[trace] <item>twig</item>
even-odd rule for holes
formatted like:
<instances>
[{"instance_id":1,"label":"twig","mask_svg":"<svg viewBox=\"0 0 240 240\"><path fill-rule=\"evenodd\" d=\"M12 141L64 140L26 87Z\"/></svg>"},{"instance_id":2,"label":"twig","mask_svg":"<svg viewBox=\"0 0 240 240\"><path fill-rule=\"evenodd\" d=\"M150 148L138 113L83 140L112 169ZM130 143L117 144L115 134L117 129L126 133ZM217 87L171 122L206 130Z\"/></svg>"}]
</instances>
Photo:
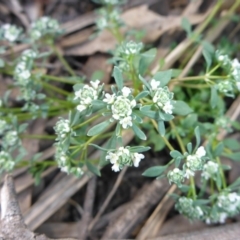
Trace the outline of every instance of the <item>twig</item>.
<instances>
[{"instance_id":1,"label":"twig","mask_svg":"<svg viewBox=\"0 0 240 240\"><path fill-rule=\"evenodd\" d=\"M80 228L79 239L83 239L82 240L86 239L86 238L88 234L88 230L87 226L88 226L92 216L92 212L94 203L95 196L96 182L96 176L93 176L89 182L88 183L84 204L84 210L81 222Z\"/></svg>"}]
</instances>

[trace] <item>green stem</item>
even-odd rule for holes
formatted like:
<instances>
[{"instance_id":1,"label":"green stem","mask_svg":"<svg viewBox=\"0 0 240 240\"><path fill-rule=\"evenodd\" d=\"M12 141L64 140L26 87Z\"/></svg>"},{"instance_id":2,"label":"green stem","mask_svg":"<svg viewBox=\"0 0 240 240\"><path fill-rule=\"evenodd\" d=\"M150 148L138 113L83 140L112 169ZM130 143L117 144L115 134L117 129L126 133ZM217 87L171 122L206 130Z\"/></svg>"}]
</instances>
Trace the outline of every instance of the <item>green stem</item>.
<instances>
[{"instance_id":1,"label":"green stem","mask_svg":"<svg viewBox=\"0 0 240 240\"><path fill-rule=\"evenodd\" d=\"M207 73L207 75L210 75L220 67L220 64L217 64L216 66ZM210 76L210 78L211 78L211 77Z\"/></svg>"},{"instance_id":2,"label":"green stem","mask_svg":"<svg viewBox=\"0 0 240 240\"><path fill-rule=\"evenodd\" d=\"M44 135L30 134L23 134L19 137L24 138L28 138L32 139L30 138L35 139L51 139L51 140L56 138L56 136L50 135Z\"/></svg>"},{"instance_id":3,"label":"green stem","mask_svg":"<svg viewBox=\"0 0 240 240\"><path fill-rule=\"evenodd\" d=\"M196 194L195 181L193 177L191 175L190 179L190 183L192 195L193 199L195 200L197 196Z\"/></svg>"},{"instance_id":4,"label":"green stem","mask_svg":"<svg viewBox=\"0 0 240 240\"><path fill-rule=\"evenodd\" d=\"M176 135L177 140L179 144L181 150L183 154L187 151L186 150L182 140L179 134L178 133L178 132L175 125L173 121L169 121L171 127L174 131Z\"/></svg>"},{"instance_id":5,"label":"green stem","mask_svg":"<svg viewBox=\"0 0 240 240\"><path fill-rule=\"evenodd\" d=\"M42 81L41 83L43 87L47 88L48 89L54 90L54 91L64 95L66 96L70 95L70 93L64 90L54 86Z\"/></svg>"},{"instance_id":6,"label":"green stem","mask_svg":"<svg viewBox=\"0 0 240 240\"><path fill-rule=\"evenodd\" d=\"M164 142L171 152L172 150L173 152L174 148L166 138L165 136L161 136ZM158 131L158 126L155 120L151 119L152 122L157 131Z\"/></svg>"},{"instance_id":7,"label":"green stem","mask_svg":"<svg viewBox=\"0 0 240 240\"><path fill-rule=\"evenodd\" d=\"M42 75L42 77L43 79L55 81L69 84L74 84L79 83L79 81L75 81L70 79L59 77L54 76L45 74L46 75Z\"/></svg>"},{"instance_id":8,"label":"green stem","mask_svg":"<svg viewBox=\"0 0 240 240\"><path fill-rule=\"evenodd\" d=\"M75 73L68 63L62 55L58 49L58 48L53 45L50 45L52 49L57 56L58 58L65 68L69 73L70 75L75 77L76 75Z\"/></svg>"},{"instance_id":9,"label":"green stem","mask_svg":"<svg viewBox=\"0 0 240 240\"><path fill-rule=\"evenodd\" d=\"M216 159L220 169L220 173L222 180L224 190L226 187L227 189L227 186L225 176L223 170L221 166L221 162L219 157L216 158Z\"/></svg>"},{"instance_id":10,"label":"green stem","mask_svg":"<svg viewBox=\"0 0 240 240\"><path fill-rule=\"evenodd\" d=\"M94 120L98 118L99 118L100 114L98 114L96 115L91 118L90 118L84 122L79 124L80 125L76 125L74 128L73 126L73 130L75 130L81 127Z\"/></svg>"},{"instance_id":11,"label":"green stem","mask_svg":"<svg viewBox=\"0 0 240 240\"><path fill-rule=\"evenodd\" d=\"M185 84L179 83L176 85L183 87L189 88L200 89L204 88L208 88L211 86L204 84L195 84L197 85L193 84Z\"/></svg>"}]
</instances>

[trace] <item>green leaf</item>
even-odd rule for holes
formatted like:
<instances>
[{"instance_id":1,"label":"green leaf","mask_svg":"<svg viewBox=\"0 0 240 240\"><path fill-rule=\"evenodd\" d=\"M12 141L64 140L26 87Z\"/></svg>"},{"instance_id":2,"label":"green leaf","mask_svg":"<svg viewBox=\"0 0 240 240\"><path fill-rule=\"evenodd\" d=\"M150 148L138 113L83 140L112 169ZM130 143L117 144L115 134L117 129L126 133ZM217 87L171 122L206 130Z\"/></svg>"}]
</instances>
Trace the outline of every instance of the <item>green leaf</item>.
<instances>
[{"instance_id":1,"label":"green leaf","mask_svg":"<svg viewBox=\"0 0 240 240\"><path fill-rule=\"evenodd\" d=\"M139 146L134 146L136 147L131 147L130 150L130 152L145 152L151 149L151 147Z\"/></svg>"},{"instance_id":2,"label":"green leaf","mask_svg":"<svg viewBox=\"0 0 240 240\"><path fill-rule=\"evenodd\" d=\"M105 108L107 104L104 102L100 100L93 100L92 103L94 111L95 110L99 110Z\"/></svg>"},{"instance_id":3,"label":"green leaf","mask_svg":"<svg viewBox=\"0 0 240 240\"><path fill-rule=\"evenodd\" d=\"M114 78L118 88L120 91L123 87L123 80L122 73L120 69L118 67L114 66L113 75Z\"/></svg>"},{"instance_id":4,"label":"green leaf","mask_svg":"<svg viewBox=\"0 0 240 240\"><path fill-rule=\"evenodd\" d=\"M70 114L69 119L70 117L70 126L74 126L77 122L78 124L79 119L80 121L81 112L77 111L74 112L74 114L71 110Z\"/></svg>"},{"instance_id":5,"label":"green leaf","mask_svg":"<svg viewBox=\"0 0 240 240\"><path fill-rule=\"evenodd\" d=\"M101 147L95 144L90 143L89 145L90 145L98 149L106 152L109 151L108 149Z\"/></svg>"},{"instance_id":6,"label":"green leaf","mask_svg":"<svg viewBox=\"0 0 240 240\"><path fill-rule=\"evenodd\" d=\"M214 48L209 42L205 41L203 41L202 44L203 48L203 52L202 52L204 57L207 64L207 69L209 69L212 63L212 61L214 53Z\"/></svg>"},{"instance_id":7,"label":"green leaf","mask_svg":"<svg viewBox=\"0 0 240 240\"><path fill-rule=\"evenodd\" d=\"M185 18L182 18L181 24L182 28L186 31L188 35L190 35L192 31L191 25L188 19L184 17Z\"/></svg>"},{"instance_id":8,"label":"green leaf","mask_svg":"<svg viewBox=\"0 0 240 240\"><path fill-rule=\"evenodd\" d=\"M105 121L96 125L90 129L89 130L87 134L89 136L93 136L99 134L105 130L109 125L109 121Z\"/></svg>"},{"instance_id":9,"label":"green leaf","mask_svg":"<svg viewBox=\"0 0 240 240\"><path fill-rule=\"evenodd\" d=\"M87 161L86 164L87 167L89 171L93 173L98 176L101 176L101 174L98 168L91 163L92 162Z\"/></svg>"},{"instance_id":10,"label":"green leaf","mask_svg":"<svg viewBox=\"0 0 240 240\"><path fill-rule=\"evenodd\" d=\"M138 100L143 98L149 95L149 91L143 91L139 93L135 98L136 101L138 101Z\"/></svg>"},{"instance_id":11,"label":"green leaf","mask_svg":"<svg viewBox=\"0 0 240 240\"><path fill-rule=\"evenodd\" d=\"M28 126L28 123L25 123L21 124L18 128L18 132L21 133L25 131Z\"/></svg>"},{"instance_id":12,"label":"green leaf","mask_svg":"<svg viewBox=\"0 0 240 240\"><path fill-rule=\"evenodd\" d=\"M232 190L239 189L240 183L240 177L236 179L232 184L227 187Z\"/></svg>"},{"instance_id":13,"label":"green leaf","mask_svg":"<svg viewBox=\"0 0 240 240\"><path fill-rule=\"evenodd\" d=\"M169 70L158 72L153 76L153 79L157 80L155 81L160 81L160 86L163 87L167 85L171 79L172 75L172 71L171 69Z\"/></svg>"},{"instance_id":14,"label":"green leaf","mask_svg":"<svg viewBox=\"0 0 240 240\"><path fill-rule=\"evenodd\" d=\"M173 115L169 114L159 111L158 114L159 112L159 116L161 120L166 121L170 121L175 117Z\"/></svg>"},{"instance_id":15,"label":"green leaf","mask_svg":"<svg viewBox=\"0 0 240 240\"><path fill-rule=\"evenodd\" d=\"M152 119L157 119L157 112L149 110L145 110L142 108L141 107L140 111L143 115L148 117Z\"/></svg>"},{"instance_id":16,"label":"green leaf","mask_svg":"<svg viewBox=\"0 0 240 240\"><path fill-rule=\"evenodd\" d=\"M158 123L158 130L161 136L165 136L165 126L163 121L159 120Z\"/></svg>"},{"instance_id":17,"label":"green leaf","mask_svg":"<svg viewBox=\"0 0 240 240\"><path fill-rule=\"evenodd\" d=\"M151 88L150 84L139 74L139 78L142 83L150 90Z\"/></svg>"},{"instance_id":18,"label":"green leaf","mask_svg":"<svg viewBox=\"0 0 240 240\"><path fill-rule=\"evenodd\" d=\"M199 146L201 142L201 137L199 127L197 126L194 130L195 135L196 139L196 145L195 149L197 149Z\"/></svg>"},{"instance_id":19,"label":"green leaf","mask_svg":"<svg viewBox=\"0 0 240 240\"><path fill-rule=\"evenodd\" d=\"M223 156L225 156L235 161L240 161L240 152L233 152L235 153L227 154L223 154Z\"/></svg>"},{"instance_id":20,"label":"green leaf","mask_svg":"<svg viewBox=\"0 0 240 240\"><path fill-rule=\"evenodd\" d=\"M184 116L189 114L193 112L193 111L188 105L188 104L183 101L174 101L173 104L173 113L178 114L176 115Z\"/></svg>"},{"instance_id":21,"label":"green leaf","mask_svg":"<svg viewBox=\"0 0 240 240\"><path fill-rule=\"evenodd\" d=\"M192 153L192 143L190 141L187 145L187 149L190 154Z\"/></svg>"},{"instance_id":22,"label":"green leaf","mask_svg":"<svg viewBox=\"0 0 240 240\"><path fill-rule=\"evenodd\" d=\"M239 150L240 148L240 143L235 139L224 139L223 142L224 146L231 150Z\"/></svg>"},{"instance_id":23,"label":"green leaf","mask_svg":"<svg viewBox=\"0 0 240 240\"><path fill-rule=\"evenodd\" d=\"M170 156L175 159L179 157L183 158L183 156L180 152L176 150L172 150L170 153Z\"/></svg>"},{"instance_id":24,"label":"green leaf","mask_svg":"<svg viewBox=\"0 0 240 240\"><path fill-rule=\"evenodd\" d=\"M152 62L154 59L156 55L157 50L155 49L157 48L153 48L141 54L141 59L140 57L139 65L138 70L139 68L139 73L140 75L144 75L147 70L148 70L149 66Z\"/></svg>"},{"instance_id":25,"label":"green leaf","mask_svg":"<svg viewBox=\"0 0 240 240\"><path fill-rule=\"evenodd\" d=\"M217 88L215 85L211 87L211 94L210 103L212 108L215 108L218 102L218 99Z\"/></svg>"},{"instance_id":26,"label":"green leaf","mask_svg":"<svg viewBox=\"0 0 240 240\"><path fill-rule=\"evenodd\" d=\"M75 92L83 88L84 84L80 83L79 84L75 84L73 87L73 89Z\"/></svg>"},{"instance_id":27,"label":"green leaf","mask_svg":"<svg viewBox=\"0 0 240 240\"><path fill-rule=\"evenodd\" d=\"M143 140L146 140L147 138L144 132L135 124L133 124L132 128L137 137L138 137Z\"/></svg>"},{"instance_id":28,"label":"green leaf","mask_svg":"<svg viewBox=\"0 0 240 240\"><path fill-rule=\"evenodd\" d=\"M164 172L167 168L167 166L153 166L155 167L151 167L146 170L142 173L143 176L150 177L157 177L164 173Z\"/></svg>"},{"instance_id":29,"label":"green leaf","mask_svg":"<svg viewBox=\"0 0 240 240\"><path fill-rule=\"evenodd\" d=\"M217 157L221 155L224 149L224 145L221 141L216 147L214 150L214 153L213 153L215 157Z\"/></svg>"}]
</instances>

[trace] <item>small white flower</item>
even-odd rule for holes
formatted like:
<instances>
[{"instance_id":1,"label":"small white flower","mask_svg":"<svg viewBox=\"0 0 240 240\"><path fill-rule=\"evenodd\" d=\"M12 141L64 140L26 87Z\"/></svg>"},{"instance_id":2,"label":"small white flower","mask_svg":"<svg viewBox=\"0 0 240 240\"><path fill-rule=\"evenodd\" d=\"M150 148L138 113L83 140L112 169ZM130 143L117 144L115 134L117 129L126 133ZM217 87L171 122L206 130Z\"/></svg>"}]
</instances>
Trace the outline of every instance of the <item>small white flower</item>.
<instances>
[{"instance_id":1,"label":"small white flower","mask_svg":"<svg viewBox=\"0 0 240 240\"><path fill-rule=\"evenodd\" d=\"M113 104L113 103L115 99L115 94L112 95L108 93L106 93L105 96L106 97L102 100L108 104Z\"/></svg>"},{"instance_id":2,"label":"small white flower","mask_svg":"<svg viewBox=\"0 0 240 240\"><path fill-rule=\"evenodd\" d=\"M18 78L27 79L31 76L31 74L29 70L26 70L22 71L21 74L20 72L18 76L20 77Z\"/></svg>"},{"instance_id":3,"label":"small white flower","mask_svg":"<svg viewBox=\"0 0 240 240\"><path fill-rule=\"evenodd\" d=\"M130 156L130 152L127 148L121 147L117 150L121 153L123 153L129 156Z\"/></svg>"},{"instance_id":4,"label":"small white flower","mask_svg":"<svg viewBox=\"0 0 240 240\"><path fill-rule=\"evenodd\" d=\"M168 114L172 114L173 106L170 101L166 103L163 107L163 111Z\"/></svg>"},{"instance_id":5,"label":"small white flower","mask_svg":"<svg viewBox=\"0 0 240 240\"><path fill-rule=\"evenodd\" d=\"M115 164L118 160L119 157L118 154L110 152L109 151L106 157L106 159L107 159L113 164Z\"/></svg>"},{"instance_id":6,"label":"small white flower","mask_svg":"<svg viewBox=\"0 0 240 240\"><path fill-rule=\"evenodd\" d=\"M233 59L232 63L232 67L235 68L236 68L240 67L240 63L239 63L238 59L234 58L236 59Z\"/></svg>"},{"instance_id":7,"label":"small white flower","mask_svg":"<svg viewBox=\"0 0 240 240\"><path fill-rule=\"evenodd\" d=\"M124 97L128 97L131 93L131 89L125 86L124 86L121 91L122 91L122 93Z\"/></svg>"},{"instance_id":8,"label":"small white flower","mask_svg":"<svg viewBox=\"0 0 240 240\"><path fill-rule=\"evenodd\" d=\"M224 212L222 213L220 213L219 216L219 223L223 224L223 222L224 224L228 216L228 214Z\"/></svg>"},{"instance_id":9,"label":"small white flower","mask_svg":"<svg viewBox=\"0 0 240 240\"><path fill-rule=\"evenodd\" d=\"M134 99L132 100L131 100L130 104L133 109L136 105L136 100Z\"/></svg>"},{"instance_id":10,"label":"small white flower","mask_svg":"<svg viewBox=\"0 0 240 240\"><path fill-rule=\"evenodd\" d=\"M201 158L206 155L206 152L203 146L202 146L198 148L196 152L196 155L200 158Z\"/></svg>"},{"instance_id":11,"label":"small white flower","mask_svg":"<svg viewBox=\"0 0 240 240\"><path fill-rule=\"evenodd\" d=\"M77 109L81 112L91 106L92 102L98 98L98 94L97 89L94 89L94 88L87 85L84 85L83 87L75 92L75 96L74 100L79 99L80 104L77 107Z\"/></svg>"},{"instance_id":12,"label":"small white flower","mask_svg":"<svg viewBox=\"0 0 240 240\"><path fill-rule=\"evenodd\" d=\"M112 169L114 172L119 172L120 170L119 164L117 162L113 164Z\"/></svg>"},{"instance_id":13,"label":"small white flower","mask_svg":"<svg viewBox=\"0 0 240 240\"><path fill-rule=\"evenodd\" d=\"M132 124L132 117L130 116L123 118L118 122L121 124L124 129L128 128L130 126L131 128Z\"/></svg>"},{"instance_id":14,"label":"small white flower","mask_svg":"<svg viewBox=\"0 0 240 240\"><path fill-rule=\"evenodd\" d=\"M152 90L156 90L160 85L160 81L156 81L155 79L152 79L150 83Z\"/></svg>"},{"instance_id":15,"label":"small white flower","mask_svg":"<svg viewBox=\"0 0 240 240\"><path fill-rule=\"evenodd\" d=\"M184 177L187 177L185 178L190 179L188 178L195 175L194 171L190 170L191 169L186 169Z\"/></svg>"},{"instance_id":16,"label":"small white flower","mask_svg":"<svg viewBox=\"0 0 240 240\"><path fill-rule=\"evenodd\" d=\"M97 89L100 82L99 80L94 80L96 81L90 81L90 83L94 89Z\"/></svg>"},{"instance_id":17,"label":"small white flower","mask_svg":"<svg viewBox=\"0 0 240 240\"><path fill-rule=\"evenodd\" d=\"M142 159L144 159L145 156L143 154L135 153L132 155L134 156L133 160L133 164L135 167L139 167L139 164Z\"/></svg>"}]
</instances>

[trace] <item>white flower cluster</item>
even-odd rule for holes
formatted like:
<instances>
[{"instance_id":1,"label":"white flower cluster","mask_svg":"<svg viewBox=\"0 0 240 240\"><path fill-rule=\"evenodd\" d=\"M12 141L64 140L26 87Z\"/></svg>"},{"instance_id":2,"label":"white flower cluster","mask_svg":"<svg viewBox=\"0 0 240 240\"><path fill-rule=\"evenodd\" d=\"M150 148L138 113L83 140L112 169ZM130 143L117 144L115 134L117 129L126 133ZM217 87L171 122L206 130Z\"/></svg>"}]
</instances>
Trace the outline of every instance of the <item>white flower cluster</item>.
<instances>
[{"instance_id":1,"label":"white flower cluster","mask_svg":"<svg viewBox=\"0 0 240 240\"><path fill-rule=\"evenodd\" d=\"M172 114L173 107L172 102L173 104L173 95L175 95L171 92L169 90L167 86L163 87L164 88L160 87L159 88L160 82L155 80L156 79L152 79L150 83L152 89L152 93L153 101L156 105L166 113L168 114Z\"/></svg>"},{"instance_id":2,"label":"white flower cluster","mask_svg":"<svg viewBox=\"0 0 240 240\"><path fill-rule=\"evenodd\" d=\"M80 104L77 106L77 110L80 112L81 112L91 107L93 101L98 99L99 92L101 91L101 87L99 87L99 85L100 81L98 80L94 81L90 81L91 86L87 85L85 85L80 89L77 91L75 91L75 96L74 100L78 100Z\"/></svg>"},{"instance_id":3,"label":"white flower cluster","mask_svg":"<svg viewBox=\"0 0 240 240\"><path fill-rule=\"evenodd\" d=\"M212 161L208 161L205 165L204 163L203 170L201 176L206 180L210 179L208 178L212 178L214 179L217 172L218 172L219 166L218 164Z\"/></svg>"},{"instance_id":4,"label":"white flower cluster","mask_svg":"<svg viewBox=\"0 0 240 240\"><path fill-rule=\"evenodd\" d=\"M217 85L218 91L225 94L226 95L231 95L233 92L233 86L231 81L226 80L224 81L220 81Z\"/></svg>"},{"instance_id":5,"label":"white flower cluster","mask_svg":"<svg viewBox=\"0 0 240 240\"><path fill-rule=\"evenodd\" d=\"M14 77L17 82L17 85L24 88L24 89L28 89L25 87L30 84L32 80L31 79L31 72L35 58L37 58L37 53L34 51L30 49L28 49L23 52L19 58L19 61L15 68L14 73Z\"/></svg>"},{"instance_id":6,"label":"white flower cluster","mask_svg":"<svg viewBox=\"0 0 240 240\"><path fill-rule=\"evenodd\" d=\"M111 95L108 93L105 94L105 98L102 100L108 104L108 108L110 109L112 113L112 117L111 121L115 120L119 121L119 122L124 129L125 129L132 126L132 119L133 121L132 115L132 111L135 106L136 106L136 102L132 95L131 94L131 90L127 87L123 87L120 93L122 95L117 96L114 94Z\"/></svg>"},{"instance_id":7,"label":"white flower cluster","mask_svg":"<svg viewBox=\"0 0 240 240\"><path fill-rule=\"evenodd\" d=\"M120 12L116 9L114 9L110 12L108 12L105 8L101 8L98 12L99 16L98 20L97 18L96 24L97 28L101 31L105 29L114 29L119 26L122 25L122 21L120 17Z\"/></svg>"},{"instance_id":8,"label":"white flower cluster","mask_svg":"<svg viewBox=\"0 0 240 240\"><path fill-rule=\"evenodd\" d=\"M55 132L56 132L57 136L56 140L62 141L71 131L70 123L68 119L61 119L63 118L59 119L54 128Z\"/></svg>"},{"instance_id":9,"label":"white flower cluster","mask_svg":"<svg viewBox=\"0 0 240 240\"><path fill-rule=\"evenodd\" d=\"M217 203L216 203L219 208L230 215L235 214L240 211L240 195L238 193L234 192L232 193L223 193L218 196Z\"/></svg>"},{"instance_id":10,"label":"white flower cluster","mask_svg":"<svg viewBox=\"0 0 240 240\"><path fill-rule=\"evenodd\" d=\"M224 54L219 50L217 50L215 54L217 60L222 66L227 67L231 65L231 61L228 55Z\"/></svg>"},{"instance_id":11,"label":"white flower cluster","mask_svg":"<svg viewBox=\"0 0 240 240\"><path fill-rule=\"evenodd\" d=\"M180 213L184 215L190 219L194 220L195 219L199 219L199 220L203 218L204 213L200 206L194 206L193 201L191 198L184 197L180 197L175 205L175 207Z\"/></svg>"},{"instance_id":12,"label":"white flower cluster","mask_svg":"<svg viewBox=\"0 0 240 240\"><path fill-rule=\"evenodd\" d=\"M205 165L204 166L205 161L203 158L206 154L206 152L203 146L202 146L198 148L195 154L189 155L186 158L186 162L183 166L183 170L176 168L172 170L169 171L167 176L170 184L173 183L177 184L180 187L185 178L190 179L188 178L195 175L195 171L202 170L203 170ZM211 168L210 170L208 164L205 169L207 171L204 176L208 175L207 174L207 172L213 171Z\"/></svg>"},{"instance_id":13,"label":"white flower cluster","mask_svg":"<svg viewBox=\"0 0 240 240\"><path fill-rule=\"evenodd\" d=\"M141 49L143 48L143 44L140 42L141 43L137 43L132 40L122 44L119 50L122 54L131 55L135 55L139 53L140 53Z\"/></svg>"},{"instance_id":14,"label":"white flower cluster","mask_svg":"<svg viewBox=\"0 0 240 240\"><path fill-rule=\"evenodd\" d=\"M57 144L56 145L55 160L57 161L58 165L62 172L66 172L68 174L73 174L78 177L82 176L84 174L83 170L79 167L73 166L72 167L71 162L69 158L65 152L62 149L61 145Z\"/></svg>"},{"instance_id":15,"label":"white flower cluster","mask_svg":"<svg viewBox=\"0 0 240 240\"><path fill-rule=\"evenodd\" d=\"M181 186L181 184L184 180L184 171L183 171L178 168L174 168L174 169L169 171L167 175L169 182L169 184L174 183L179 186Z\"/></svg>"},{"instance_id":16,"label":"white flower cluster","mask_svg":"<svg viewBox=\"0 0 240 240\"><path fill-rule=\"evenodd\" d=\"M30 31L30 36L33 40L37 40L43 37L43 36L50 35L54 36L59 34L62 32L59 25L58 21L49 17L43 16L45 17L43 17L32 23Z\"/></svg>"},{"instance_id":17,"label":"white flower cluster","mask_svg":"<svg viewBox=\"0 0 240 240\"><path fill-rule=\"evenodd\" d=\"M11 147L15 145L19 140L17 131L13 130L9 130L11 131L7 131L3 138L3 147L4 145L7 149L7 147Z\"/></svg>"},{"instance_id":18,"label":"white flower cluster","mask_svg":"<svg viewBox=\"0 0 240 240\"><path fill-rule=\"evenodd\" d=\"M144 156L145 155L134 152L135 153L130 152L129 148L128 147L124 148L125 147L120 147L120 148L114 151L110 151L107 153L106 160L108 160L113 164L112 169L113 171L117 172L121 170L124 166L133 166L138 167L141 160L142 158L143 160Z\"/></svg>"},{"instance_id":19,"label":"white flower cluster","mask_svg":"<svg viewBox=\"0 0 240 240\"><path fill-rule=\"evenodd\" d=\"M221 223L221 224L225 223L226 219L229 217L231 217L239 213L240 211L240 196L239 194L235 192L229 193L224 192L219 195L216 202L213 207L216 208L216 211L211 211L205 218L206 223L208 224L217 223Z\"/></svg>"},{"instance_id":20,"label":"white flower cluster","mask_svg":"<svg viewBox=\"0 0 240 240\"><path fill-rule=\"evenodd\" d=\"M9 124L4 120L1 120L0 118L0 136L4 134L4 132L10 128Z\"/></svg>"},{"instance_id":21,"label":"white flower cluster","mask_svg":"<svg viewBox=\"0 0 240 240\"><path fill-rule=\"evenodd\" d=\"M14 42L18 40L21 34L22 30L23 29L16 27L18 26L7 24L6 24L1 27L0 36L0 41L1 39L6 40L10 42Z\"/></svg>"},{"instance_id":22,"label":"white flower cluster","mask_svg":"<svg viewBox=\"0 0 240 240\"><path fill-rule=\"evenodd\" d=\"M240 90L240 64L238 60L239 59L234 59L232 62L232 75L235 81L236 86L239 92Z\"/></svg>"},{"instance_id":23,"label":"white flower cluster","mask_svg":"<svg viewBox=\"0 0 240 240\"><path fill-rule=\"evenodd\" d=\"M1 150L0 153L0 173L2 173L4 171L9 171L13 170L14 166L15 166L15 162L13 160L11 156L7 151Z\"/></svg>"},{"instance_id":24,"label":"white flower cluster","mask_svg":"<svg viewBox=\"0 0 240 240\"><path fill-rule=\"evenodd\" d=\"M204 163L205 162L203 158L206 154L206 152L203 146L202 146L200 147L199 147L194 155L188 155L186 159L186 164L184 164L185 172L185 177L188 178L195 175L195 171L203 169Z\"/></svg>"},{"instance_id":25,"label":"white flower cluster","mask_svg":"<svg viewBox=\"0 0 240 240\"><path fill-rule=\"evenodd\" d=\"M218 49L216 52L216 58L219 63L230 72L232 77L230 80L226 80L219 83L218 86L219 91L223 92L224 93L232 93L233 89L233 85L236 85L236 87L240 92L240 64L238 60L239 59L235 59L231 60L228 55L222 54Z\"/></svg>"},{"instance_id":26,"label":"white flower cluster","mask_svg":"<svg viewBox=\"0 0 240 240\"><path fill-rule=\"evenodd\" d=\"M19 142L20 142L19 139L17 131L13 130L11 125L9 124L4 120L0 120L0 137L3 136L2 139L1 147L5 150L7 150L12 147L16 147Z\"/></svg>"},{"instance_id":27,"label":"white flower cluster","mask_svg":"<svg viewBox=\"0 0 240 240\"><path fill-rule=\"evenodd\" d=\"M229 118L225 116L222 116L218 118L215 120L215 123L218 127L223 129L227 131L227 132L231 132L233 131L231 127L231 122L230 118Z\"/></svg>"}]
</instances>

